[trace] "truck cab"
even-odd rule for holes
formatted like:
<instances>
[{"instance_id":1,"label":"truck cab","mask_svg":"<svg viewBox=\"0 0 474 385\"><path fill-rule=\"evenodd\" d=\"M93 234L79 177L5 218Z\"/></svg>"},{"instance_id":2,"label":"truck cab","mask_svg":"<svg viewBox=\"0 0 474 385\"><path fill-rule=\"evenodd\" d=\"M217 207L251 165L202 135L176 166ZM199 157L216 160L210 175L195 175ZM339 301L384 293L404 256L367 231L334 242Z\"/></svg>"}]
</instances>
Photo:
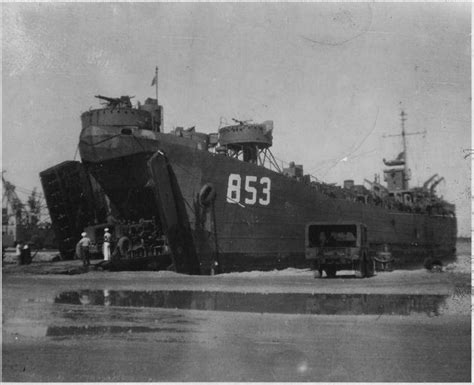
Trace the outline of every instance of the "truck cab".
<instances>
[{"instance_id":1,"label":"truck cab","mask_svg":"<svg viewBox=\"0 0 474 385\"><path fill-rule=\"evenodd\" d=\"M306 259L311 262L311 267L321 278L323 270L328 277L335 277L338 270L354 270L356 275L362 278L370 276L374 274L374 266L373 257L369 251L369 247L367 239L367 228L363 223L351 222L336 223L332 222L311 222L306 225L305 233Z\"/></svg>"}]
</instances>

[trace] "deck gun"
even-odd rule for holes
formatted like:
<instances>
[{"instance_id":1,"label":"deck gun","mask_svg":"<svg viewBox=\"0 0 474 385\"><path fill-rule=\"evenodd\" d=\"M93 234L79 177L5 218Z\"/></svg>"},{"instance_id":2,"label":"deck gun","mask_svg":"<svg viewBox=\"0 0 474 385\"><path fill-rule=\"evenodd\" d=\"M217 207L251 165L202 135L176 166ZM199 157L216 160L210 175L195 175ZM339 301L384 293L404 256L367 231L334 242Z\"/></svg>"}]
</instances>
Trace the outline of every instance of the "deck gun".
<instances>
[{"instance_id":1,"label":"deck gun","mask_svg":"<svg viewBox=\"0 0 474 385\"><path fill-rule=\"evenodd\" d=\"M117 107L126 107L130 108L132 107L131 100L134 96L122 96L119 98L113 98L100 95L96 95L95 97L99 99L105 100L108 104L110 106L114 108Z\"/></svg>"}]
</instances>

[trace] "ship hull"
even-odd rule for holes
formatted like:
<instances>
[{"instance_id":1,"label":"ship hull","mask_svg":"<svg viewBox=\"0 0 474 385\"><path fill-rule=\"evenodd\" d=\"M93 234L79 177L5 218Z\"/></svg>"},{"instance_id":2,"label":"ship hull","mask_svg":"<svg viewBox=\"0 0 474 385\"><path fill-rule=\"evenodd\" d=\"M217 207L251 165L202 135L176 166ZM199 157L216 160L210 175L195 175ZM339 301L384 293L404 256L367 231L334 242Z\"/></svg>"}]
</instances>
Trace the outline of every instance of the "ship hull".
<instances>
[{"instance_id":1,"label":"ship hull","mask_svg":"<svg viewBox=\"0 0 474 385\"><path fill-rule=\"evenodd\" d=\"M163 143L160 147L164 155L156 154L150 162L151 169L161 162L166 162L176 181L180 196L186 202L187 216L199 254L214 254L222 272L255 269L269 269L289 267L309 267L308 262L305 258L305 227L308 222L317 221L339 222L348 221L362 222L367 225L369 243L373 249L382 250L384 245L389 245L398 266L420 265L428 257L445 260L454 258L456 231L456 218L451 216L427 215L401 212L367 204L329 197L308 185L258 166L227 157L196 150L183 149L178 146ZM199 202L199 195L202 188L210 183L215 189L216 196L211 208L203 207ZM239 195L239 200L229 201L229 187L234 179L240 179Z\"/></svg>"},{"instance_id":2,"label":"ship hull","mask_svg":"<svg viewBox=\"0 0 474 385\"><path fill-rule=\"evenodd\" d=\"M364 223L368 229L368 239L372 249L381 250L387 244L390 248L397 267L420 266L427 257L446 261L454 258L457 219L453 216L418 214L331 197L311 186L254 164L200 150L190 141L165 134L154 133L155 137L141 142L129 137L121 137L120 141L97 139L93 152L81 154L84 162L115 204L122 207L125 214L132 216L125 203L130 201L130 196L140 196L139 202L145 203L140 212L133 214L133 219L146 215L159 216L177 254L181 253L183 272L202 273L279 269L289 267L304 268L310 266L305 257L305 227L308 222L321 221L355 221ZM201 203L201 194L205 187L212 186L215 197L208 206Z\"/></svg>"}]
</instances>

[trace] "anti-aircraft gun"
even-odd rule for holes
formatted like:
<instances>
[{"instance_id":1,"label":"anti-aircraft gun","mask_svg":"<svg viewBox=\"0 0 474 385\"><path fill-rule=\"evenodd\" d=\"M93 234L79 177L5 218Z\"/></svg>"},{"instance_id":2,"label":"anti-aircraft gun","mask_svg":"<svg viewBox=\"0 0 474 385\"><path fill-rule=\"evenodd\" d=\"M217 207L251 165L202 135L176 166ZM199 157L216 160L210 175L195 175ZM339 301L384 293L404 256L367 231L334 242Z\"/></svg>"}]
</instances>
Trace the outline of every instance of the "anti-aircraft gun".
<instances>
[{"instance_id":1,"label":"anti-aircraft gun","mask_svg":"<svg viewBox=\"0 0 474 385\"><path fill-rule=\"evenodd\" d=\"M106 101L110 107L114 108L117 107L126 107L130 108L132 107L131 98L135 97L134 96L130 97L131 96L122 96L119 98L113 98L100 95L96 95L95 97Z\"/></svg>"}]
</instances>

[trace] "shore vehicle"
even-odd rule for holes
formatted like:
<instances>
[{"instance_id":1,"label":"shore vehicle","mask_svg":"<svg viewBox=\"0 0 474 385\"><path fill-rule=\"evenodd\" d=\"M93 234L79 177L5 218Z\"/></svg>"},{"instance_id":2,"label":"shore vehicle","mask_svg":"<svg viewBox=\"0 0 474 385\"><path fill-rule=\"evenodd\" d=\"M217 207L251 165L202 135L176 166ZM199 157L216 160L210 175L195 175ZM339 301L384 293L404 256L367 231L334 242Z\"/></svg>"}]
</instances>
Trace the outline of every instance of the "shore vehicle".
<instances>
[{"instance_id":1,"label":"shore vehicle","mask_svg":"<svg viewBox=\"0 0 474 385\"><path fill-rule=\"evenodd\" d=\"M117 209L119 220L136 222L156 217L171 249L176 270L187 274L210 274L217 272L282 269L289 267L305 268L309 266L305 254L305 225L313 220L330 222L343 221L364 223L368 230L368 241L376 252L388 244L396 266L422 265L426 257L433 256L445 261L453 259L457 228L454 206L436 195L435 187L441 181L434 176L422 186L412 188L407 185L410 178L405 150L393 161L384 161L386 168L383 173L386 186L376 177L368 186L354 184L354 180L345 180L343 186L326 184L303 172L303 166L291 162L287 168L281 168L270 150L273 143L273 122L253 123L235 120L235 124L220 127L218 132L208 134L178 127L169 133L163 133L163 110L156 99L147 99L144 104L133 106L129 97L111 98L98 96L106 105L81 114L82 128L79 140L82 169L98 183L109 201ZM402 116L402 135L405 139L404 120Z\"/></svg>"},{"instance_id":2,"label":"shore vehicle","mask_svg":"<svg viewBox=\"0 0 474 385\"><path fill-rule=\"evenodd\" d=\"M104 230L107 228L112 237L111 248L111 260L101 263L102 267L110 269L141 269L145 268L156 269L168 269L173 262L165 238L160 230L160 226L153 220L142 220L135 223L102 224L89 226L84 230L91 241L89 249L92 259L103 259L103 253L102 249L103 245Z\"/></svg>"},{"instance_id":3,"label":"shore vehicle","mask_svg":"<svg viewBox=\"0 0 474 385\"><path fill-rule=\"evenodd\" d=\"M318 272L321 278L323 270L328 277L334 277L338 270L354 270L357 276L362 278L370 276L374 274L374 266L373 253L369 248L367 233L367 226L361 223L350 223L312 222L306 225L306 257L312 264L311 268Z\"/></svg>"}]
</instances>

